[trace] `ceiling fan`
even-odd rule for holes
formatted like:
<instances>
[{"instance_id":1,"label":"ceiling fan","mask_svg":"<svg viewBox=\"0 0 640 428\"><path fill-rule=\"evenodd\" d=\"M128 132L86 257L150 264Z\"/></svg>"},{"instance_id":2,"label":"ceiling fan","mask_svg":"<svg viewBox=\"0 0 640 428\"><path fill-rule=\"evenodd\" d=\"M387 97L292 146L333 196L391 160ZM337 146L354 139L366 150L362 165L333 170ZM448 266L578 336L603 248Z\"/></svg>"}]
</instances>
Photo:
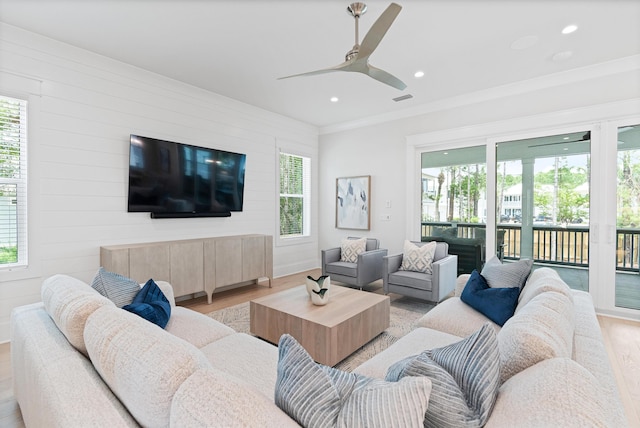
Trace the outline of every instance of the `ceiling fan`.
<instances>
[{"instance_id":1,"label":"ceiling fan","mask_svg":"<svg viewBox=\"0 0 640 428\"><path fill-rule=\"evenodd\" d=\"M365 74L374 79L398 89L402 90L406 88L406 84L399 79L387 72L369 64L369 58L380 42L401 10L401 6L392 2L371 27L360 45L359 41L358 28L359 18L366 12L367 8L366 4L359 2L351 3L347 8L347 12L355 18L355 44L351 50L346 54L345 62L336 66L314 71L282 77L279 80L293 77L315 75L338 71L357 72Z\"/></svg>"}]
</instances>

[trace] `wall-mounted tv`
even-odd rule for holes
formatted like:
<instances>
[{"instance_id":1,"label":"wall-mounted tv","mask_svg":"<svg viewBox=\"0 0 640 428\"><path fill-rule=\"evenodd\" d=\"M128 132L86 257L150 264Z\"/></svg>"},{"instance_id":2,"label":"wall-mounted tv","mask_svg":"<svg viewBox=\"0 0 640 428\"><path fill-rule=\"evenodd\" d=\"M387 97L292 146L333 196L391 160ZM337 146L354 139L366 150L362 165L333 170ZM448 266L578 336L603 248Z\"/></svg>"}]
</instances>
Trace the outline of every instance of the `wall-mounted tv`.
<instances>
[{"instance_id":1,"label":"wall-mounted tv","mask_svg":"<svg viewBox=\"0 0 640 428\"><path fill-rule=\"evenodd\" d=\"M243 202L246 155L237 153L167 141L135 135L130 135L128 198L128 212L150 212L153 218L172 217L200 217L229 216L231 211L243 211Z\"/></svg>"}]
</instances>

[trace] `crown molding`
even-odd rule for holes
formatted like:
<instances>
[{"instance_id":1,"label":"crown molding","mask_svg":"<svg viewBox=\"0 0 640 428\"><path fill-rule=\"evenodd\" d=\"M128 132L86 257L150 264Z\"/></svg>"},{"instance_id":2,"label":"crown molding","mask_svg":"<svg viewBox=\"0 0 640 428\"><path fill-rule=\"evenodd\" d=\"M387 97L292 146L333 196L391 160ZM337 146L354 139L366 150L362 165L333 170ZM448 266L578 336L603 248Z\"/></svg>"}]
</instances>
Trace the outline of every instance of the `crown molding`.
<instances>
[{"instance_id":1,"label":"crown molding","mask_svg":"<svg viewBox=\"0 0 640 428\"><path fill-rule=\"evenodd\" d=\"M614 60L574 69L564 71L522 81L512 83L436 101L405 109L347 122L327 126L319 128L319 134L322 135L345 131L396 120L408 118L430 113L474 104L568 84L636 70L640 70L640 55L633 55Z\"/></svg>"}]
</instances>

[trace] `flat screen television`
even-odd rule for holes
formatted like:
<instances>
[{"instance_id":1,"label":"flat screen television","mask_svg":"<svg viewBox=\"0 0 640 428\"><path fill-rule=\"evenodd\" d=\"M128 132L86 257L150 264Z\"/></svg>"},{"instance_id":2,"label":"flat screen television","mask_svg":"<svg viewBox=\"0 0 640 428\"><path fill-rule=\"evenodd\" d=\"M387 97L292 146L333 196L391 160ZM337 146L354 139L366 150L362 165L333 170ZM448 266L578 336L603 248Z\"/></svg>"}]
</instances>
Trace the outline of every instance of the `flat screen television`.
<instances>
[{"instance_id":1,"label":"flat screen television","mask_svg":"<svg viewBox=\"0 0 640 428\"><path fill-rule=\"evenodd\" d=\"M128 198L128 212L150 212L152 217L186 217L229 216L231 212L243 210L244 183L246 155L237 153L167 141L135 135L130 135Z\"/></svg>"}]
</instances>

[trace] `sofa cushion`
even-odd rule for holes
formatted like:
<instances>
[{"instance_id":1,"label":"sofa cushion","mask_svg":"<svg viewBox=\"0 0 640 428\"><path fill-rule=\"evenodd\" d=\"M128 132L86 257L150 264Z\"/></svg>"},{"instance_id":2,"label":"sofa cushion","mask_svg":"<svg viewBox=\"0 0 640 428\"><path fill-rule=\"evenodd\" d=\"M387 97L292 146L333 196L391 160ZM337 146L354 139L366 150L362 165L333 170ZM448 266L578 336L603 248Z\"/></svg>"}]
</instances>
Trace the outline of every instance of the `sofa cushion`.
<instances>
[{"instance_id":1,"label":"sofa cushion","mask_svg":"<svg viewBox=\"0 0 640 428\"><path fill-rule=\"evenodd\" d=\"M404 358L418 354L429 348L441 347L461 341L461 337L456 336L432 329L426 328L416 328L403 336L388 347L354 369L353 373L361 374L366 376L384 379L390 367L397 362Z\"/></svg>"},{"instance_id":2,"label":"sofa cushion","mask_svg":"<svg viewBox=\"0 0 640 428\"><path fill-rule=\"evenodd\" d=\"M599 383L589 371L570 359L564 358L552 358L540 362L513 376L500 387L498 398L486 427L499 427L516 426L520 428L555 427L608 427L621 426L612 421L609 414L610 406L606 403L611 398L601 388Z\"/></svg>"},{"instance_id":3,"label":"sofa cushion","mask_svg":"<svg viewBox=\"0 0 640 428\"><path fill-rule=\"evenodd\" d=\"M540 268L533 271L526 282L519 297L516 312L522 307L524 306L536 296L547 291L553 291L563 294L573 301L573 295L571 290L567 284L560 278L556 270L549 268Z\"/></svg>"},{"instance_id":4,"label":"sofa cushion","mask_svg":"<svg viewBox=\"0 0 640 428\"><path fill-rule=\"evenodd\" d=\"M146 320L155 324L164 329L169 320L171 313L171 305L163 293L153 279L149 279L143 287L136 295L131 303L123 307L123 309L139 316Z\"/></svg>"},{"instance_id":5,"label":"sofa cushion","mask_svg":"<svg viewBox=\"0 0 640 428\"><path fill-rule=\"evenodd\" d=\"M533 260L529 259L520 260L516 262L503 263L495 256L486 262L481 272L482 276L486 279L490 287L494 288L517 287L522 288L530 273L533 264Z\"/></svg>"},{"instance_id":6,"label":"sofa cushion","mask_svg":"<svg viewBox=\"0 0 640 428\"><path fill-rule=\"evenodd\" d=\"M452 297L445 300L429 311L416 322L416 326L433 329L460 337L467 337L482 327L485 323L489 322L497 333L502 328L488 319L488 318L465 303L458 297Z\"/></svg>"},{"instance_id":7,"label":"sofa cushion","mask_svg":"<svg viewBox=\"0 0 640 428\"><path fill-rule=\"evenodd\" d=\"M79 280L69 276L58 274L46 279L43 283L41 290L41 295L46 311L72 346L83 354L88 356L83 334L87 318L96 310L103 306L115 306L110 300L102 296L87 284Z\"/></svg>"},{"instance_id":8,"label":"sofa cushion","mask_svg":"<svg viewBox=\"0 0 640 428\"><path fill-rule=\"evenodd\" d=\"M106 306L95 311L87 320L84 335L88 352L94 366L104 381L125 406L140 425L147 426L168 426L171 402L175 393L181 384L198 369L211 367L205 357L199 350L183 340L173 336L157 326L131 313L112 306Z\"/></svg>"},{"instance_id":9,"label":"sofa cushion","mask_svg":"<svg viewBox=\"0 0 640 428\"><path fill-rule=\"evenodd\" d=\"M140 285L135 281L122 275L112 272L107 271L101 266L92 282L91 287L112 301L119 308L131 303L136 295L140 290Z\"/></svg>"},{"instance_id":10,"label":"sofa cushion","mask_svg":"<svg viewBox=\"0 0 640 428\"><path fill-rule=\"evenodd\" d=\"M301 345L291 336L285 334L280 339L279 348L278 379L274 396L276 404L301 425L308 428L390 426L421 426L428 405L431 382L425 378L408 377L399 382L388 382L342 371L315 363Z\"/></svg>"},{"instance_id":11,"label":"sofa cushion","mask_svg":"<svg viewBox=\"0 0 640 428\"><path fill-rule=\"evenodd\" d=\"M399 270L418 272L428 274L432 274L432 261L433 263L436 247L436 242L432 241L427 243L414 243L408 240L404 240L402 263Z\"/></svg>"},{"instance_id":12,"label":"sofa cushion","mask_svg":"<svg viewBox=\"0 0 640 428\"><path fill-rule=\"evenodd\" d=\"M520 287L498 288L491 288L483 276L478 273L477 270L473 270L460 298L464 302L484 315L492 321L501 326L513 315L517 304L520 291Z\"/></svg>"},{"instance_id":13,"label":"sofa cushion","mask_svg":"<svg viewBox=\"0 0 640 428\"><path fill-rule=\"evenodd\" d=\"M440 427L483 426L488 419L497 396L500 383L500 361L495 330L487 323L480 330L463 340L444 347L425 351L416 356L406 358L391 366L386 377L387 381L396 381L408 377L428 377L432 383L432 390L423 426Z\"/></svg>"},{"instance_id":14,"label":"sofa cushion","mask_svg":"<svg viewBox=\"0 0 640 428\"><path fill-rule=\"evenodd\" d=\"M363 237L358 239L343 239L341 243L341 256L340 261L344 262L357 263L358 257L359 254L365 251L367 242L367 239Z\"/></svg>"},{"instance_id":15,"label":"sofa cushion","mask_svg":"<svg viewBox=\"0 0 640 428\"><path fill-rule=\"evenodd\" d=\"M420 272L408 271L401 270L403 271L396 271L388 276L388 282L391 284L398 285L427 291L432 291L432 274L428 274Z\"/></svg>"},{"instance_id":16,"label":"sofa cushion","mask_svg":"<svg viewBox=\"0 0 640 428\"><path fill-rule=\"evenodd\" d=\"M224 372L214 369L201 369L192 374L179 388L175 394L171 404L170 427L265 427L270 426L279 427L300 427L290 417L274 404L272 398L268 399L247 384L238 381Z\"/></svg>"},{"instance_id":17,"label":"sofa cushion","mask_svg":"<svg viewBox=\"0 0 640 428\"><path fill-rule=\"evenodd\" d=\"M546 292L535 297L516 314L505 323L498 335L501 359L501 377L503 382L519 372L543 360L556 357L572 358L572 351L575 319L573 305L571 301L563 294L552 292Z\"/></svg>"},{"instance_id":18,"label":"sofa cushion","mask_svg":"<svg viewBox=\"0 0 640 428\"><path fill-rule=\"evenodd\" d=\"M223 371L239 380L249 383L273 402L277 376L278 354L278 348L269 343L244 333L236 333L220 339L200 349L212 366Z\"/></svg>"},{"instance_id":19,"label":"sofa cushion","mask_svg":"<svg viewBox=\"0 0 640 428\"><path fill-rule=\"evenodd\" d=\"M222 338L237 333L234 329L212 318L203 315L195 311L181 306L177 306L172 308L171 316L168 323L165 328L166 331L190 343L196 347L201 348L213 342Z\"/></svg>"}]
</instances>

